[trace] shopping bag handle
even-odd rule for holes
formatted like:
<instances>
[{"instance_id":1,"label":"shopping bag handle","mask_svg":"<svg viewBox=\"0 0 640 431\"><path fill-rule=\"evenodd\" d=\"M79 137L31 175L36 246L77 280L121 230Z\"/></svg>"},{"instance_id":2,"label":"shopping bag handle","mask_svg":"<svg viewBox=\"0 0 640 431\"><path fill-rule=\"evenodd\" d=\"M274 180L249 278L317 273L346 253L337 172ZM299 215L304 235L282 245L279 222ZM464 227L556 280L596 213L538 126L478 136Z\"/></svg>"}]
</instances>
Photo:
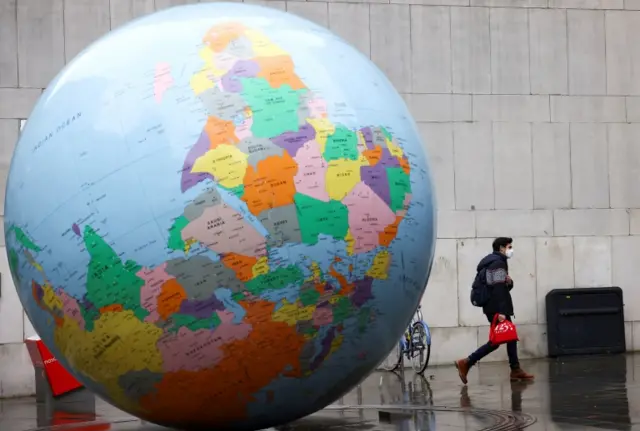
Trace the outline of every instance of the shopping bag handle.
<instances>
[{"instance_id":1,"label":"shopping bag handle","mask_svg":"<svg viewBox=\"0 0 640 431\"><path fill-rule=\"evenodd\" d=\"M501 313L496 313L493 318L492 327L495 327L496 326L498 322L498 318L500 314Z\"/></svg>"}]
</instances>

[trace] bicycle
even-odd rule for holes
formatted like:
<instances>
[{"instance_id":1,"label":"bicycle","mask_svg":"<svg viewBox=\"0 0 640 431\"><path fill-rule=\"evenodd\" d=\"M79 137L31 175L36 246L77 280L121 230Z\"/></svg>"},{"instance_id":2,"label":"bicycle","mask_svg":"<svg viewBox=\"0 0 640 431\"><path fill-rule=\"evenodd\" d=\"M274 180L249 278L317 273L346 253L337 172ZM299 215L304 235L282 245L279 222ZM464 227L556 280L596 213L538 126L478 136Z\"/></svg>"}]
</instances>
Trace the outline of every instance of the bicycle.
<instances>
[{"instance_id":1,"label":"bicycle","mask_svg":"<svg viewBox=\"0 0 640 431\"><path fill-rule=\"evenodd\" d=\"M424 322L421 310L421 306L419 306L413 316L409 325L405 331L404 335L394 349L385 360L381 363L382 369L389 371L394 371L399 368L404 356L411 361L412 367L416 373L421 374L426 370L429 362L431 350L431 334L428 325Z\"/></svg>"}]
</instances>

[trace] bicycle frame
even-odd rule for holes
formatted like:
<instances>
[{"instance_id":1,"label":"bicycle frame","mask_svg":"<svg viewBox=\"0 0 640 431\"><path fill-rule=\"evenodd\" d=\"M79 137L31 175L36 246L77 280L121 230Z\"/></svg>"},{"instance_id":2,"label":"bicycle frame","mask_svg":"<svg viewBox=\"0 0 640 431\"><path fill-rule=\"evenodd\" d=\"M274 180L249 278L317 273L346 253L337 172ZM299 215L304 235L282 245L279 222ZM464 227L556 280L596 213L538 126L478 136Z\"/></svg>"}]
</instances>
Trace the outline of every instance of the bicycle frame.
<instances>
[{"instance_id":1,"label":"bicycle frame","mask_svg":"<svg viewBox=\"0 0 640 431\"><path fill-rule=\"evenodd\" d=\"M426 334L427 340L427 344L430 345L431 343L431 335L429 327L423 319L423 316L421 310L421 306L419 306L414 314L408 327L405 332L405 335L408 330L409 336L409 342L411 341L410 336L411 332L411 328L417 323L423 326ZM407 353L410 349L409 343L407 341L407 337L403 336L400 341L401 351L402 349L403 354Z\"/></svg>"}]
</instances>

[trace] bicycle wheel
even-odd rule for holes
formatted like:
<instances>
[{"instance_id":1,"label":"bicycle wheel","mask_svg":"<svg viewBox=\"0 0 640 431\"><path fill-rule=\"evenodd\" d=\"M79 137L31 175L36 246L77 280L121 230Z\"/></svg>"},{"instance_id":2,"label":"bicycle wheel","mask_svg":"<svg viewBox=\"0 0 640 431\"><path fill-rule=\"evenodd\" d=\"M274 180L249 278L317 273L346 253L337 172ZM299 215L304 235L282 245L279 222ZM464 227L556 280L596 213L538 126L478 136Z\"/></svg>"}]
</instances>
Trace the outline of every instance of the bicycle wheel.
<instances>
[{"instance_id":1,"label":"bicycle wheel","mask_svg":"<svg viewBox=\"0 0 640 431\"><path fill-rule=\"evenodd\" d=\"M402 361L402 357L403 353L402 344L399 342L397 342L394 347L394 348L389 354L383 361L380 365L381 368L386 371L395 371L399 366Z\"/></svg>"},{"instance_id":2,"label":"bicycle wheel","mask_svg":"<svg viewBox=\"0 0 640 431\"><path fill-rule=\"evenodd\" d=\"M424 372L428 365L430 357L431 346L424 326L420 322L416 322L412 327L411 344L409 348L410 352L412 367L416 373L420 374Z\"/></svg>"}]
</instances>

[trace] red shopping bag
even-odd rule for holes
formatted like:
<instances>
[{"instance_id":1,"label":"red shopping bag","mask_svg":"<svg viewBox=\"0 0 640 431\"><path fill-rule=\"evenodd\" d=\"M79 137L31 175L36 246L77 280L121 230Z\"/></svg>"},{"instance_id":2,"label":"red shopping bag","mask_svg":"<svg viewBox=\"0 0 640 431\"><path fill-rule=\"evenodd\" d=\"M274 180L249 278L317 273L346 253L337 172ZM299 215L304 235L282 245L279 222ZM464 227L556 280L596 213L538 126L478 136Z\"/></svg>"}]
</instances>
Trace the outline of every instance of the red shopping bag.
<instances>
[{"instance_id":1,"label":"red shopping bag","mask_svg":"<svg viewBox=\"0 0 640 431\"><path fill-rule=\"evenodd\" d=\"M519 340L517 332L516 327L513 323L505 319L503 322L498 322L498 314L496 314L493 319L492 324L490 328L489 341L494 345L499 345Z\"/></svg>"}]
</instances>

